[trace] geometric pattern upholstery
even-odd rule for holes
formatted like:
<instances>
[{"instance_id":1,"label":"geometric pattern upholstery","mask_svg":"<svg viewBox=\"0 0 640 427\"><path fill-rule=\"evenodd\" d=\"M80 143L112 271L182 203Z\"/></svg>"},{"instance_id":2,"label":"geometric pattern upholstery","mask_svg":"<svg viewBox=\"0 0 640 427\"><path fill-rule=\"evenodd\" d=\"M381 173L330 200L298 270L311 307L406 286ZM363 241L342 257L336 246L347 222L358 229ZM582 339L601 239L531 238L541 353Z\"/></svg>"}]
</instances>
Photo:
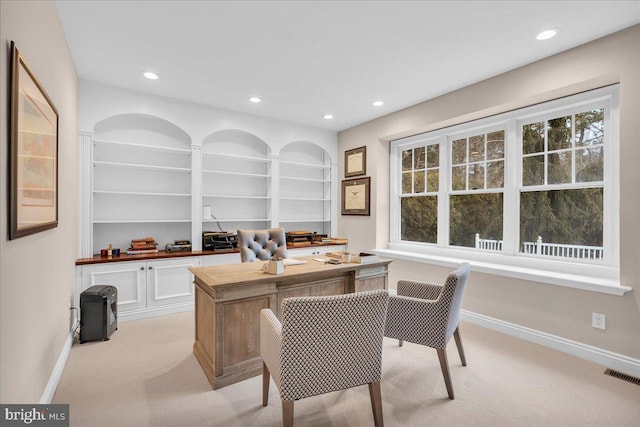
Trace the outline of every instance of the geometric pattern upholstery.
<instances>
[{"instance_id":1,"label":"geometric pattern upholstery","mask_svg":"<svg viewBox=\"0 0 640 427\"><path fill-rule=\"evenodd\" d=\"M397 296L390 296L385 333L386 337L394 338L443 350L458 327L462 298L470 271L469 263L463 263L459 268L448 276L444 285L440 285L410 281L398 281L398 287Z\"/></svg>"},{"instance_id":2,"label":"geometric pattern upholstery","mask_svg":"<svg viewBox=\"0 0 640 427\"><path fill-rule=\"evenodd\" d=\"M292 401L307 397L375 382L381 380L382 345L388 301L387 290L370 291L331 296L285 298L281 306L282 320L281 324L270 309L261 310L261 356L279 390L282 401Z\"/></svg>"},{"instance_id":3,"label":"geometric pattern upholstery","mask_svg":"<svg viewBox=\"0 0 640 427\"><path fill-rule=\"evenodd\" d=\"M444 284L440 285L410 281L398 281L397 296L390 296L384 336L400 340L400 345L406 341L431 347L436 349L449 398L454 400L454 394L448 362L446 347L452 335L455 340L462 364L466 367L466 359L459 331L460 312L463 294L470 272L470 267L469 263L463 263L453 273L449 274Z\"/></svg>"},{"instance_id":4,"label":"geometric pattern upholstery","mask_svg":"<svg viewBox=\"0 0 640 427\"><path fill-rule=\"evenodd\" d=\"M287 258L287 247L284 227L261 230L238 229L238 245L240 250L241 262L252 262L258 260L268 260L272 258Z\"/></svg>"}]
</instances>

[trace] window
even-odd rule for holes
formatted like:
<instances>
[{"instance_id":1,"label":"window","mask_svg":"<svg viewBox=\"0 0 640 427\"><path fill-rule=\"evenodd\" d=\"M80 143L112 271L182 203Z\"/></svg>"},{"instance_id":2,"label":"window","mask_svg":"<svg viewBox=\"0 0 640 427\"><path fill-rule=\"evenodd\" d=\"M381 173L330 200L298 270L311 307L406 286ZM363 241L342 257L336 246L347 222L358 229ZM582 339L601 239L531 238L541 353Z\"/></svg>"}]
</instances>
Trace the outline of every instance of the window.
<instances>
[{"instance_id":1,"label":"window","mask_svg":"<svg viewBox=\"0 0 640 427\"><path fill-rule=\"evenodd\" d=\"M611 86L467 123L391 142L391 249L395 247L440 255L456 255L468 259L485 259L514 265L556 268L560 265L614 267L618 267L617 173L618 135L617 86ZM580 266L572 270L580 272Z\"/></svg>"}]
</instances>

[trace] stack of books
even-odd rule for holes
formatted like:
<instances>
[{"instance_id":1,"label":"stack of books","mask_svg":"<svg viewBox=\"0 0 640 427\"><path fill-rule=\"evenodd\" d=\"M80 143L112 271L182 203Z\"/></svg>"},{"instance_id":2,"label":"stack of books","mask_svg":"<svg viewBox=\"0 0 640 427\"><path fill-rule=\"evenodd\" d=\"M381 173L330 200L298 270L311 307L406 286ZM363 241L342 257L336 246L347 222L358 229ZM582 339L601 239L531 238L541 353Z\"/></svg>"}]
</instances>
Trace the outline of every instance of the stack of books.
<instances>
[{"instance_id":1,"label":"stack of books","mask_svg":"<svg viewBox=\"0 0 640 427\"><path fill-rule=\"evenodd\" d=\"M167 244L165 248L167 252L190 251L191 251L191 244L189 240L175 240L173 244L169 243Z\"/></svg>"},{"instance_id":2,"label":"stack of books","mask_svg":"<svg viewBox=\"0 0 640 427\"><path fill-rule=\"evenodd\" d=\"M153 238L149 237L142 239L135 239L131 240L131 246L127 249L127 254L131 255L138 254L151 254L158 253L157 244Z\"/></svg>"}]
</instances>

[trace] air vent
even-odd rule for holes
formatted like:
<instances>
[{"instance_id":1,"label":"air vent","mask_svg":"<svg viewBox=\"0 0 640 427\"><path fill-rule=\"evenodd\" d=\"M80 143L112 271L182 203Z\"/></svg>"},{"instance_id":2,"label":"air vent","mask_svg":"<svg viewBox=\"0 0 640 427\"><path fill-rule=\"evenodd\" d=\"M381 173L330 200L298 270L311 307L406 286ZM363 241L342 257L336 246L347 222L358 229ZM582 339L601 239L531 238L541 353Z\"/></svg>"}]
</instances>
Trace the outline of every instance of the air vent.
<instances>
[{"instance_id":1,"label":"air vent","mask_svg":"<svg viewBox=\"0 0 640 427\"><path fill-rule=\"evenodd\" d=\"M633 377L633 376L616 371L610 369L606 369L604 373L606 375L607 375L626 381L636 385L640 385L640 378Z\"/></svg>"}]
</instances>

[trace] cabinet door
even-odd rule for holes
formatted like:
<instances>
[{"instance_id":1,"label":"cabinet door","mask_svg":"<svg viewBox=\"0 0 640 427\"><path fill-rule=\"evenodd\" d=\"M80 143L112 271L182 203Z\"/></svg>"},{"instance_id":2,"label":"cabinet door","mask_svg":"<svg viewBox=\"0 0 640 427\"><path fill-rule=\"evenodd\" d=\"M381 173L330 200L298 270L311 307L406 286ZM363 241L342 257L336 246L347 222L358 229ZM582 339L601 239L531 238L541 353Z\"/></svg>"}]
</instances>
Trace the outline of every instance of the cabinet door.
<instances>
[{"instance_id":1,"label":"cabinet door","mask_svg":"<svg viewBox=\"0 0 640 427\"><path fill-rule=\"evenodd\" d=\"M192 267L199 266L199 259L194 257L186 257L167 260L150 261L146 263L147 273L147 306L152 307L193 301L193 275L187 268Z\"/></svg>"},{"instance_id":2,"label":"cabinet door","mask_svg":"<svg viewBox=\"0 0 640 427\"><path fill-rule=\"evenodd\" d=\"M145 308L147 300L146 287L145 263L141 262L118 262L110 264L101 264L82 267L82 291L94 285L109 285L114 286L118 289L117 300L118 312L120 313L137 309Z\"/></svg>"}]
</instances>

